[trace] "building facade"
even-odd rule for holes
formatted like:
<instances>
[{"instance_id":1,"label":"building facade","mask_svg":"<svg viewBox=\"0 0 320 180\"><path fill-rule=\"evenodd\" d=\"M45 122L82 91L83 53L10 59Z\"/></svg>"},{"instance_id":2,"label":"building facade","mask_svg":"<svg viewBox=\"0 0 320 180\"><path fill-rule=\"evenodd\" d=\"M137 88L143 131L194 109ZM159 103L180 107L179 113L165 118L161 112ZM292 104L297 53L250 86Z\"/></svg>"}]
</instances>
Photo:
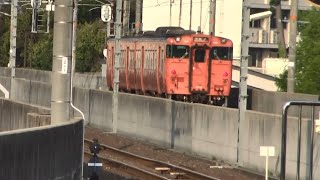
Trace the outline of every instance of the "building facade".
<instances>
[{"instance_id":1,"label":"building facade","mask_svg":"<svg viewBox=\"0 0 320 180\"><path fill-rule=\"evenodd\" d=\"M179 26L185 29L189 29L197 31L200 26L202 32L209 33L210 7L211 0L171 0L171 6L170 4L170 0L148 0L143 2L143 31L154 30L160 26ZM278 34L276 28L276 21L275 14L268 16L261 16L250 21L250 38L249 53L251 57L249 62L249 66L258 68L262 68L267 64L263 61L267 59L278 58ZM215 15L216 19L215 30L215 35L225 37L231 39L234 44L234 57L236 65L241 55L241 42L242 20L242 0L216 0L216 8ZM250 0L251 14L253 16L266 13L270 10L269 0ZM290 11L290 6L291 0L282 0L284 34L287 47L288 47L289 34L290 32L289 23L285 20L289 19ZM307 10L311 8L311 4L304 0L299 0L299 10Z\"/></svg>"}]
</instances>

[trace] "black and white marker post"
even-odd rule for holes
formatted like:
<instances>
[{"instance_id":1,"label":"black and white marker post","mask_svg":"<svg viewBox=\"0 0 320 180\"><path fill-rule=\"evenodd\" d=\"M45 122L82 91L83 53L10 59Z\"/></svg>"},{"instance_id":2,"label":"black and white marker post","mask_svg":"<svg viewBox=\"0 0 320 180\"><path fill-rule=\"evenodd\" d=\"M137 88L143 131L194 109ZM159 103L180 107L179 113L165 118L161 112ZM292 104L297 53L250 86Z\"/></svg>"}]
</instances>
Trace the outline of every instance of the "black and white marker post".
<instances>
[{"instance_id":1,"label":"black and white marker post","mask_svg":"<svg viewBox=\"0 0 320 180\"><path fill-rule=\"evenodd\" d=\"M93 155L93 156L89 161L88 166L90 171L89 171L91 175L90 176L89 180L99 180L98 172L101 170L102 164L99 159L98 155L100 150L101 150L101 146L98 141L97 139L93 139L93 143L90 146L90 151Z\"/></svg>"}]
</instances>

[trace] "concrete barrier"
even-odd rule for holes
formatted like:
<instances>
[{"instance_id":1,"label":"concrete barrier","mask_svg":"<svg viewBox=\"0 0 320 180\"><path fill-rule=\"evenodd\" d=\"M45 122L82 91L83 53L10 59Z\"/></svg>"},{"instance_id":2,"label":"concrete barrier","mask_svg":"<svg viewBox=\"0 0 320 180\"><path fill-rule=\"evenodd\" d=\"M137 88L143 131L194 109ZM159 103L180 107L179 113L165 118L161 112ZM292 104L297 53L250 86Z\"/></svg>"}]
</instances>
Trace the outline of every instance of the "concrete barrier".
<instances>
[{"instance_id":1,"label":"concrete barrier","mask_svg":"<svg viewBox=\"0 0 320 180\"><path fill-rule=\"evenodd\" d=\"M101 77L101 73L94 73L90 74L88 73L85 74L75 73L75 75L73 79L73 86L76 87L91 89L97 89L102 90L106 89L106 79L107 78Z\"/></svg>"},{"instance_id":2,"label":"concrete barrier","mask_svg":"<svg viewBox=\"0 0 320 180\"><path fill-rule=\"evenodd\" d=\"M271 145L276 147L276 158L271 158L269 167L272 174L277 175L279 168L279 158L281 131L281 120L280 116L284 102L292 100L317 100L318 96L298 94L279 93L253 90L253 98L252 107L255 111L248 111L246 116L246 120L241 124L239 137L238 134L238 110L225 108L208 106L204 105L175 102L163 99L119 93L119 108L118 131L125 134L143 139L162 146L174 148L181 151L197 154L212 159L220 159L235 164L239 164L247 168L263 173L264 169L264 159L259 156L259 147L263 145ZM93 126L109 132L112 128L112 92L108 91L81 89L77 87L74 90L74 102L77 107L84 112L86 120ZM46 103L50 102L50 95L46 93L50 91L50 85L26 80L17 79L15 86L22 94L17 94L16 98L30 103L32 99L36 99L33 103ZM288 141L288 168L287 172L290 177L293 177L295 173L295 163L296 135L297 130L294 119L290 119L288 130L289 134ZM304 177L308 162L304 156L301 162ZM289 109L289 115L297 116L297 110L294 108ZM319 148L315 148L315 159L317 165L318 163L318 155L320 152ZM308 123L304 122L302 131L309 132ZM306 117L310 116L310 109L304 109L303 115ZM29 94L40 93L41 95L29 99ZM308 143L306 136L304 135L303 146L307 147ZM36 88L33 86L41 86L42 84L46 88ZM306 154L307 150L303 150L302 154ZM80 116L76 111L74 116ZM260 113L256 111L266 112L268 113ZM46 102L39 102L40 99ZM42 95L42 91L47 91Z\"/></svg>"},{"instance_id":3,"label":"concrete barrier","mask_svg":"<svg viewBox=\"0 0 320 180\"><path fill-rule=\"evenodd\" d=\"M74 121L57 126L49 126L4 132L0 132L0 179L13 180L57 179L62 180L77 180L82 179L82 167L83 131L83 120L79 121Z\"/></svg>"},{"instance_id":4,"label":"concrete barrier","mask_svg":"<svg viewBox=\"0 0 320 180\"><path fill-rule=\"evenodd\" d=\"M4 67L0 67L0 76L6 77L10 77L11 75L11 69L9 68Z\"/></svg>"},{"instance_id":5,"label":"concrete barrier","mask_svg":"<svg viewBox=\"0 0 320 180\"><path fill-rule=\"evenodd\" d=\"M262 112L276 114L282 114L282 109L286 102L293 101L318 101L320 96L316 95L302 94L294 93L278 92L274 92L258 90L254 89L252 92L252 96L251 100L252 100L251 106L253 111L257 111ZM291 116L298 116L299 111L298 111L296 107L289 112L290 117ZM307 108L303 108L303 116L306 117L310 114L311 110ZM319 111L320 109L316 110Z\"/></svg>"},{"instance_id":6,"label":"concrete barrier","mask_svg":"<svg viewBox=\"0 0 320 180\"><path fill-rule=\"evenodd\" d=\"M50 110L46 108L38 106L35 106L27 104L21 102L11 101L4 99L0 98L0 131L7 131L16 129L20 129L29 127L28 124L28 113L45 114L50 114Z\"/></svg>"},{"instance_id":7,"label":"concrete barrier","mask_svg":"<svg viewBox=\"0 0 320 180\"><path fill-rule=\"evenodd\" d=\"M98 127L105 130L111 130L112 128L112 93L110 92L105 92L97 90L92 90L90 91L89 116L89 121L93 126Z\"/></svg>"},{"instance_id":8,"label":"concrete barrier","mask_svg":"<svg viewBox=\"0 0 320 180\"><path fill-rule=\"evenodd\" d=\"M12 83L12 88L16 89L12 93L11 97L15 100L20 101L31 104L38 105L46 107L51 107L51 86L50 84L34 81L32 81L24 79L15 78Z\"/></svg>"},{"instance_id":9,"label":"concrete barrier","mask_svg":"<svg viewBox=\"0 0 320 180\"><path fill-rule=\"evenodd\" d=\"M51 83L51 71L44 71L32 69L27 69L19 68L17 69L16 70L16 77L19 78L23 78L28 80L41 82L46 83Z\"/></svg>"},{"instance_id":10,"label":"concrete barrier","mask_svg":"<svg viewBox=\"0 0 320 180\"><path fill-rule=\"evenodd\" d=\"M167 147L171 147L171 143L172 113L171 114L172 106L172 102L168 100L135 95L120 93L119 96L119 114L118 127L120 132L127 134L131 136L134 135L139 138L142 138L147 140L152 141L152 143Z\"/></svg>"},{"instance_id":11,"label":"concrete barrier","mask_svg":"<svg viewBox=\"0 0 320 180\"><path fill-rule=\"evenodd\" d=\"M263 113L252 111L247 111L245 120L240 128L240 135L238 135L238 110L220 107L216 107L198 104L194 104L175 102L163 99L119 93L119 108L118 131L123 134L142 139L161 146L174 148L179 151L195 154L211 159L219 159L230 163L239 165L245 168L264 173L265 158L259 156L260 146L275 146L276 150L276 157L270 158L269 169L272 175L278 175L280 166L279 157L281 142L281 115ZM80 103L82 99L90 102L90 107L82 107L89 113L90 125L108 131L112 129L112 93L108 92L92 90L90 92L81 90L84 95L79 94L77 102ZM287 176L291 178L295 176L296 150L297 145L296 141L297 137L297 121L292 116L289 120L288 130L289 138L287 146L288 151L287 165L288 163ZM306 177L306 168L308 167L306 159L306 151L309 143L304 133L302 144L303 148L302 151L301 168L303 172L301 177ZM306 127L308 122L304 121L302 132L310 132ZM320 153L320 149L315 148L315 154ZM89 93L89 99L86 97ZM318 159L316 164L319 164Z\"/></svg>"}]
</instances>

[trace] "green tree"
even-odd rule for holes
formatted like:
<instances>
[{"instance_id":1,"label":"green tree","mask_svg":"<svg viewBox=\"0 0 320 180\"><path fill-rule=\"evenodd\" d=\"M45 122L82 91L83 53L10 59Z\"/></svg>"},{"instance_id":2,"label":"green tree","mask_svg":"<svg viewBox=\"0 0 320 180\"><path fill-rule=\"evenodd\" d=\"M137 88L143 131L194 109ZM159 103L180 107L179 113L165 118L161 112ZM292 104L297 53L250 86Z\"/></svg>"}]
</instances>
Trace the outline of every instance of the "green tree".
<instances>
[{"instance_id":1,"label":"green tree","mask_svg":"<svg viewBox=\"0 0 320 180\"><path fill-rule=\"evenodd\" d=\"M10 41L10 32L8 31L6 32L1 36L0 43L0 66L4 67L8 66L9 58Z\"/></svg>"},{"instance_id":2,"label":"green tree","mask_svg":"<svg viewBox=\"0 0 320 180\"><path fill-rule=\"evenodd\" d=\"M309 21L310 23L303 26L302 28L301 35L301 40L297 46L296 59L296 68L295 72L296 78L296 92L306 93L313 94L320 94L320 70L319 72L320 64L320 13L319 9L313 8L313 10L308 12L303 15L301 19L305 21Z\"/></svg>"},{"instance_id":3,"label":"green tree","mask_svg":"<svg viewBox=\"0 0 320 180\"><path fill-rule=\"evenodd\" d=\"M101 66L101 60L103 59L102 55L102 51L104 47L104 38L105 34L101 31L99 30L100 26L98 21L91 23L85 23L81 25L79 25L78 31L77 44L76 51L77 55L76 62L76 71L81 72L94 72L100 70Z\"/></svg>"},{"instance_id":4,"label":"green tree","mask_svg":"<svg viewBox=\"0 0 320 180\"><path fill-rule=\"evenodd\" d=\"M52 70L53 46L53 39L52 35L48 34L50 35L45 36L34 44L32 48L32 67L36 69L45 70L51 71Z\"/></svg>"},{"instance_id":5,"label":"green tree","mask_svg":"<svg viewBox=\"0 0 320 180\"><path fill-rule=\"evenodd\" d=\"M280 73L279 77L276 77L275 82L276 86L278 87L278 91L285 92L287 91L287 83L288 71L286 70L281 74Z\"/></svg>"}]
</instances>

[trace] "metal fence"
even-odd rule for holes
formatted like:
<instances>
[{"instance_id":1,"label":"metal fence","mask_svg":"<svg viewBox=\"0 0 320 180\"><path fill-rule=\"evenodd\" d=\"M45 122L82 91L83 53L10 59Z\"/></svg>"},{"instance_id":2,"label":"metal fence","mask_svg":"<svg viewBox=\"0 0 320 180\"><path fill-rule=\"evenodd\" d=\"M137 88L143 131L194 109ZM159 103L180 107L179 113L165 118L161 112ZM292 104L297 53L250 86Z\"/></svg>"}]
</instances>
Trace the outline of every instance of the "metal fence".
<instances>
[{"instance_id":1,"label":"metal fence","mask_svg":"<svg viewBox=\"0 0 320 180\"><path fill-rule=\"evenodd\" d=\"M282 129L281 150L281 163L280 176L280 180L285 180L286 178L286 157L287 135L287 124L288 112L289 108L293 106L298 106L299 108L298 125L298 129L297 150L297 161L296 172L297 170L296 179L299 180L300 178L300 166L301 144L301 131L302 115L301 117L303 107L311 107L311 126L310 139L311 137L310 144L310 152L308 157L306 158L309 160L310 164L308 171L308 179L313 180L313 147L314 143L315 123L315 107L320 106L320 101L315 102L305 101L292 101L286 103L283 108L282 119Z\"/></svg>"}]
</instances>

